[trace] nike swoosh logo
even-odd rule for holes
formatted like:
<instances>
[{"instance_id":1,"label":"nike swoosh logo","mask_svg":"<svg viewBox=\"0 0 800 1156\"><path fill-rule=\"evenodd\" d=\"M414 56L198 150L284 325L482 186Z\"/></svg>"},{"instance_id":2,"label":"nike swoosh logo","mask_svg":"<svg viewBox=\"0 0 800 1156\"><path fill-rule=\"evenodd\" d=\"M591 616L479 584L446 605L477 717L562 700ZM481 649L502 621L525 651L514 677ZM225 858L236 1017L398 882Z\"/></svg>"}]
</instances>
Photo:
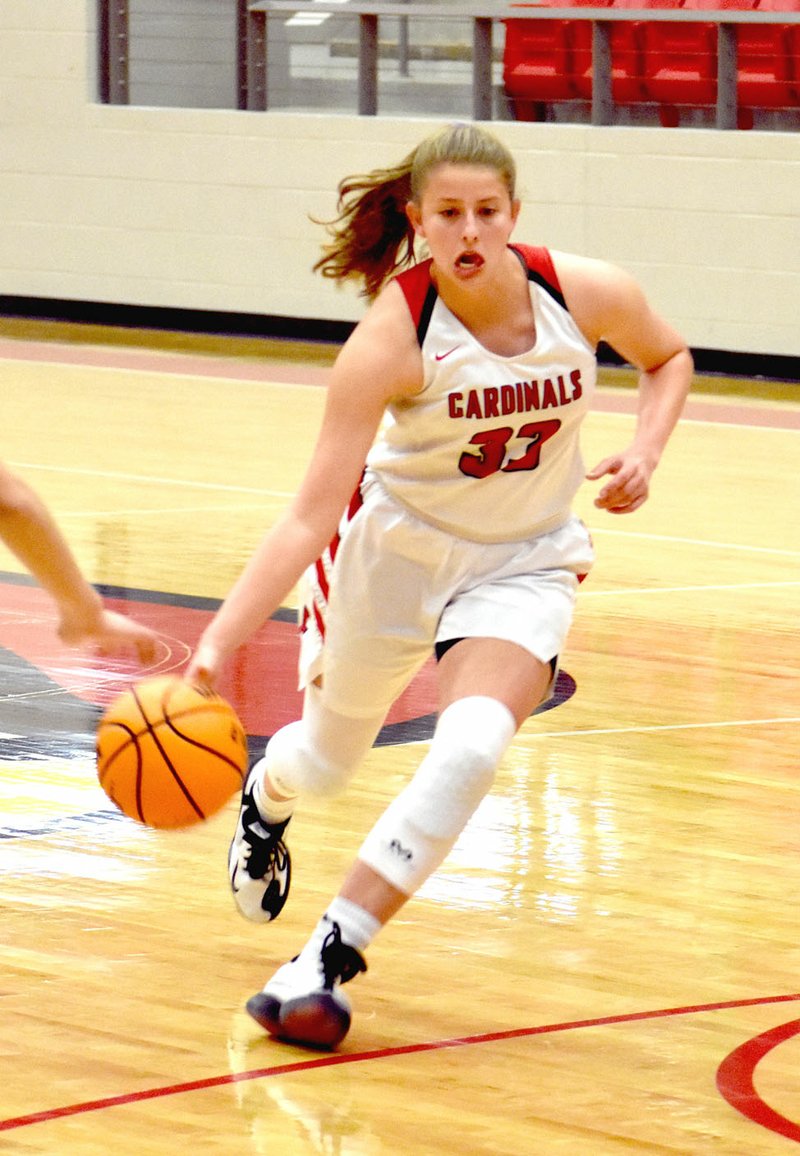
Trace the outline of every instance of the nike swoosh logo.
<instances>
[{"instance_id":1,"label":"nike swoosh logo","mask_svg":"<svg viewBox=\"0 0 800 1156\"><path fill-rule=\"evenodd\" d=\"M435 356L435 360L438 362L448 357L461 346L457 345L443 353L437 353Z\"/></svg>"}]
</instances>

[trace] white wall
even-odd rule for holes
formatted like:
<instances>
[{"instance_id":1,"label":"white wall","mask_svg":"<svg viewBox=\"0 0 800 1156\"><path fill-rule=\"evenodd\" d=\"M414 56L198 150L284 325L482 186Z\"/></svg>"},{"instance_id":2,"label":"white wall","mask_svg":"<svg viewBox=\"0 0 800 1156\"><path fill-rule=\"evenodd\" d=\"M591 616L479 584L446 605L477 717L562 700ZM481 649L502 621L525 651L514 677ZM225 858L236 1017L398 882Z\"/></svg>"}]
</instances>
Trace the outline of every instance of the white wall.
<instances>
[{"instance_id":1,"label":"white wall","mask_svg":"<svg viewBox=\"0 0 800 1156\"><path fill-rule=\"evenodd\" d=\"M363 308L352 290L341 290L310 272L323 233L307 217L333 214L335 185L342 176L394 161L437 123L431 120L203 110L103 107L95 104L95 0L6 0L0 7L0 282L6 295L229 311L336 320L355 320ZM494 127L517 155L524 208L517 238L615 260L640 277L653 301L696 347L800 356L800 228L800 134L502 123Z\"/></svg>"}]
</instances>

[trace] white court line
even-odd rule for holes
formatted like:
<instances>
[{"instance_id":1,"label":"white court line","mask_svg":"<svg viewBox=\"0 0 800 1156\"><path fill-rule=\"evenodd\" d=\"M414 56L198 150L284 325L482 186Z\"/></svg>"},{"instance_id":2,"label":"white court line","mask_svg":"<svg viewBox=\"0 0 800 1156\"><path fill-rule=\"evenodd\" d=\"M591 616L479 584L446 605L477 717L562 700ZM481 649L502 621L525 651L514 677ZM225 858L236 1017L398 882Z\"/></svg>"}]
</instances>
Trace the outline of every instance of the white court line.
<instances>
[{"instance_id":1,"label":"white court line","mask_svg":"<svg viewBox=\"0 0 800 1156\"><path fill-rule=\"evenodd\" d=\"M270 504L267 500L256 503L237 503L233 505L217 505L193 504L181 507L117 508L93 511L89 510L83 511L59 512L59 520L102 519L112 519L112 526L120 519L134 516L171 515L206 513L238 513L255 510L263 510Z\"/></svg>"},{"instance_id":2,"label":"white court line","mask_svg":"<svg viewBox=\"0 0 800 1156\"><path fill-rule=\"evenodd\" d=\"M548 739L556 737L579 737L597 735L632 734L708 729L714 729L796 723L800 723L800 717L774 717L772 718L732 720L728 721L713 721L697 723L671 724L609 728L589 728L581 730L518 733L516 739Z\"/></svg>"},{"instance_id":3,"label":"white court line","mask_svg":"<svg viewBox=\"0 0 800 1156\"><path fill-rule=\"evenodd\" d=\"M749 719L693 723L607 728L589 728L573 730L553 731L538 730L529 732L521 730L516 734L513 743L525 742L527 740L541 741L565 737L589 737L599 735L643 734L650 733L744 727L767 726L779 724L800 723L800 717L774 717L761 719ZM431 739L416 739L405 742L403 746L422 745L429 743Z\"/></svg>"},{"instance_id":4,"label":"white court line","mask_svg":"<svg viewBox=\"0 0 800 1156\"><path fill-rule=\"evenodd\" d=\"M616 597L632 595L671 594L679 592L701 592L730 590L735 591L750 589L759 590L776 587L780 588L800 586L800 580L789 581L759 582L699 585L692 585L675 587L647 588L627 588L623 589L594 591L590 590L580 590L580 599L596 597Z\"/></svg>"},{"instance_id":5,"label":"white court line","mask_svg":"<svg viewBox=\"0 0 800 1156\"><path fill-rule=\"evenodd\" d=\"M22 462L8 462L12 467L109 479L129 481L152 485L169 486L207 490L290 498L294 496L293 490L288 492L266 488L248 487L219 483L214 483L167 478L156 476L131 474L122 472L94 470L85 468L53 466Z\"/></svg>"},{"instance_id":6,"label":"white court line","mask_svg":"<svg viewBox=\"0 0 800 1156\"><path fill-rule=\"evenodd\" d=\"M21 462L10 462L11 467L135 482L154 485L247 494L288 500L295 496L295 492L268 488L248 487L225 484L165 478L157 476L132 474L114 471L102 471L85 468L52 466ZM591 531L592 536L609 535L684 544L716 549L771 554L788 557L800 557L800 551L787 550L685 537L605 528L599 528L592 526Z\"/></svg>"},{"instance_id":7,"label":"white court line","mask_svg":"<svg viewBox=\"0 0 800 1156\"><path fill-rule=\"evenodd\" d=\"M687 417L680 417L679 426L687 425L721 427L722 428L784 434L800 434L800 428L793 426L763 425L757 422L735 422ZM592 409L587 417L624 418L635 420L637 416L636 412L627 413L623 411ZM778 413L783 411L792 413L796 412L796 408L791 403L787 408L781 407L771 410ZM756 403L753 410L768 408L767 403ZM701 397L694 397L694 401L702 401ZM736 405L735 401L730 405Z\"/></svg>"},{"instance_id":8,"label":"white court line","mask_svg":"<svg viewBox=\"0 0 800 1156\"><path fill-rule=\"evenodd\" d=\"M130 482L140 482L149 486L173 486L185 489L225 491L229 494L251 494L263 497L289 499L295 496L295 490L276 490L252 486L235 486L222 482L201 482L142 474L128 474L117 470L89 469L85 467L63 466L45 466L26 461L13 461L8 464L17 469L37 469L56 474L69 474ZM725 550L740 550L748 554L774 554L790 558L800 558L800 550L779 550L769 546L750 546L737 542L716 542L701 538L685 538L672 534L654 534L632 529L616 529L591 526L592 536L604 534L616 536L616 538L633 538L656 542L674 542L689 546L699 546L710 549Z\"/></svg>"},{"instance_id":9,"label":"white court line","mask_svg":"<svg viewBox=\"0 0 800 1156\"><path fill-rule=\"evenodd\" d=\"M742 544L661 534L605 528L599 528L592 526L589 533L593 536L606 535L626 537L663 542L676 543L715 549L732 550L755 553L775 554L788 557L800 557L800 551L779 549L770 547L754 546Z\"/></svg>"},{"instance_id":10,"label":"white court line","mask_svg":"<svg viewBox=\"0 0 800 1156\"><path fill-rule=\"evenodd\" d=\"M187 381L220 382L236 386L261 386L303 390L319 388L318 384L311 382L286 381L280 378L258 373L252 376L226 373L219 366L220 372L208 373L185 370L175 370L165 364L153 367L129 365L103 364L86 361L16 357L0 356L0 365L14 367L21 364L31 366L51 366L68 369L117 375L133 375L141 377L166 376ZM161 349L156 355L162 358L192 356L203 357L212 355L179 353ZM261 364L254 361L254 367ZM274 364L265 361L265 365Z\"/></svg>"}]
</instances>

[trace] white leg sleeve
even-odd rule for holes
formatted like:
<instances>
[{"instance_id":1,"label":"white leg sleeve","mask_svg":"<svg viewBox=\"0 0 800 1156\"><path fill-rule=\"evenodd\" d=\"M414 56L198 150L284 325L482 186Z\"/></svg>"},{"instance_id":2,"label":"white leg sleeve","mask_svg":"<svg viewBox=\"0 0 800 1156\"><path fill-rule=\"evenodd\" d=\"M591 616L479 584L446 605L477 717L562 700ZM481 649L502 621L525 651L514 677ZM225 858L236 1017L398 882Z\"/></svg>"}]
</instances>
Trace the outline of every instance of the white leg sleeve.
<instances>
[{"instance_id":1,"label":"white leg sleeve","mask_svg":"<svg viewBox=\"0 0 800 1156\"><path fill-rule=\"evenodd\" d=\"M445 858L476 808L492 785L496 768L516 730L516 723L509 709L499 701L487 696L469 696L448 706L440 716L429 751L411 782L386 810L367 837L359 853L359 858L399 890L411 896Z\"/></svg>"},{"instance_id":2,"label":"white leg sleeve","mask_svg":"<svg viewBox=\"0 0 800 1156\"><path fill-rule=\"evenodd\" d=\"M280 729L268 742L263 762L271 781L281 794L291 796L304 794L335 795L344 789L349 779L373 744L383 723L384 716L366 719L341 716L323 706L318 688L312 684L305 691L302 719Z\"/></svg>"}]
</instances>

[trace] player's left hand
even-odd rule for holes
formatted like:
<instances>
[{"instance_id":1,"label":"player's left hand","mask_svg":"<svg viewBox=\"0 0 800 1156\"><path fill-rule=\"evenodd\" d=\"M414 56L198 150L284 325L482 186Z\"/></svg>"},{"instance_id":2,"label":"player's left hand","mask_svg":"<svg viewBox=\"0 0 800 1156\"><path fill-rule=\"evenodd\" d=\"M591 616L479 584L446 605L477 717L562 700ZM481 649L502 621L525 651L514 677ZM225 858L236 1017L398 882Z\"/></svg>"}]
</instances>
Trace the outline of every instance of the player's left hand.
<instances>
[{"instance_id":1,"label":"player's left hand","mask_svg":"<svg viewBox=\"0 0 800 1156\"><path fill-rule=\"evenodd\" d=\"M631 513L640 508L649 496L649 484L654 466L644 456L631 449L621 453L605 458L586 474L587 480L596 480L609 474L610 479L600 490L594 501L596 507L615 514Z\"/></svg>"}]
</instances>

